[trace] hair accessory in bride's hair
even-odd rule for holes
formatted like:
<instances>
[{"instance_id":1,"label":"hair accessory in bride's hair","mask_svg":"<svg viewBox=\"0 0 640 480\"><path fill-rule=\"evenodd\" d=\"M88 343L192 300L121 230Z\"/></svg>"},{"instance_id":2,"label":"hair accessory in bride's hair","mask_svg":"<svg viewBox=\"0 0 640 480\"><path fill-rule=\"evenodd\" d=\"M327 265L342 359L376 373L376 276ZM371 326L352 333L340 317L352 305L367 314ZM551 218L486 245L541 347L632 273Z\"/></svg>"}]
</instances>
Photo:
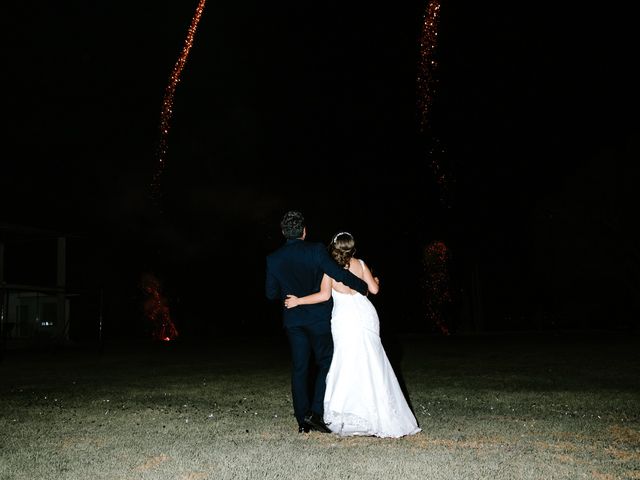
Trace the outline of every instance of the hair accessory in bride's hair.
<instances>
[{"instance_id":1,"label":"hair accessory in bride's hair","mask_svg":"<svg viewBox=\"0 0 640 480\"><path fill-rule=\"evenodd\" d=\"M333 243L335 243L336 239L341 235L345 234L351 236L353 236L348 232L339 232L333 237L332 242Z\"/></svg>"}]
</instances>

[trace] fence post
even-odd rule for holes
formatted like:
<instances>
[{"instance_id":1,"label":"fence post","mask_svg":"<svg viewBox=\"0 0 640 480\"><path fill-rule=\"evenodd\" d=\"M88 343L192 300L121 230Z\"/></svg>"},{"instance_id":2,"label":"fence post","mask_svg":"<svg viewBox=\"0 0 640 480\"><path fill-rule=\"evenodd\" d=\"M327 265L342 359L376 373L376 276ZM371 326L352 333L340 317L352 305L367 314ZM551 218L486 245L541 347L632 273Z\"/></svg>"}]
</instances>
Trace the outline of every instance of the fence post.
<instances>
[{"instance_id":1,"label":"fence post","mask_svg":"<svg viewBox=\"0 0 640 480\"><path fill-rule=\"evenodd\" d=\"M99 288L99 300L98 323L98 351L101 352L103 348L103 324L104 316L103 312L104 308L104 288Z\"/></svg>"}]
</instances>

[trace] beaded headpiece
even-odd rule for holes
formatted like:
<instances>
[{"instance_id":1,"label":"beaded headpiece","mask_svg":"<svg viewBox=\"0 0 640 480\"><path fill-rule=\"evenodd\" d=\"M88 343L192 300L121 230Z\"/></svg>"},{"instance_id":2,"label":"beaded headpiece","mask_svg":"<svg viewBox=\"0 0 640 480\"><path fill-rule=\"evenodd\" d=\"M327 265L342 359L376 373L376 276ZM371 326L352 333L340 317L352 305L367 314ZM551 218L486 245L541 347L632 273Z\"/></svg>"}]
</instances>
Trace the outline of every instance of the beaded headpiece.
<instances>
[{"instance_id":1,"label":"beaded headpiece","mask_svg":"<svg viewBox=\"0 0 640 480\"><path fill-rule=\"evenodd\" d=\"M345 234L351 236L352 236L349 232L343 231L344 232L340 232L335 235L332 240L332 243L335 243L336 239L341 235Z\"/></svg>"}]
</instances>

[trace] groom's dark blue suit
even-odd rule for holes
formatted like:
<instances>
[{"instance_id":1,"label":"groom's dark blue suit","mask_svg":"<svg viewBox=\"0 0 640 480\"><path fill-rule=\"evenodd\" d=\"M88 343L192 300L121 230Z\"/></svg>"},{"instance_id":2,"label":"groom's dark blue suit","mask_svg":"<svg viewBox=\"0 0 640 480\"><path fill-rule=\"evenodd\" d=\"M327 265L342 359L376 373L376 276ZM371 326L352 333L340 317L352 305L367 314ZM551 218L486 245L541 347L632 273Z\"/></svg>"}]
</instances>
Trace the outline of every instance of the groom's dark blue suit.
<instances>
[{"instance_id":1,"label":"groom's dark blue suit","mask_svg":"<svg viewBox=\"0 0 640 480\"><path fill-rule=\"evenodd\" d=\"M324 395L326 386L326 376L330 366L333 353L333 345L330 322L333 303L330 299L325 302L309 305L303 305L289 309L283 308L283 324L290 342L292 358L292 396L295 415L299 425L303 425L305 415L312 411L322 416ZM368 289L367 284L347 270L339 266L329 255L324 245L299 239L287 240L285 244L266 258L266 277L265 288L267 299L284 301L288 294L300 297L319 292L323 273L365 295ZM318 369L318 373L312 399L308 393L308 380L310 361L312 352Z\"/></svg>"}]
</instances>

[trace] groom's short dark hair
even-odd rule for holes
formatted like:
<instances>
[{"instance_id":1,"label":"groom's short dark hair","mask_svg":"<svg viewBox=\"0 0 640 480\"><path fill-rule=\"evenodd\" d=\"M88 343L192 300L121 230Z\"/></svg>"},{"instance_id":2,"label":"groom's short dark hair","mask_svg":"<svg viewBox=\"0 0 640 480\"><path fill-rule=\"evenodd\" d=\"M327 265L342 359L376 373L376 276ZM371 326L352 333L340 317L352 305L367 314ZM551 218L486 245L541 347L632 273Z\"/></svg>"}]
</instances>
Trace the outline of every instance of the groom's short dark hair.
<instances>
[{"instance_id":1,"label":"groom's short dark hair","mask_svg":"<svg viewBox=\"0 0 640 480\"><path fill-rule=\"evenodd\" d=\"M287 212L282 218L280 223L281 229L283 234L286 239L297 239L302 237L304 230L305 226L305 222L304 217L299 211L292 210Z\"/></svg>"}]
</instances>

